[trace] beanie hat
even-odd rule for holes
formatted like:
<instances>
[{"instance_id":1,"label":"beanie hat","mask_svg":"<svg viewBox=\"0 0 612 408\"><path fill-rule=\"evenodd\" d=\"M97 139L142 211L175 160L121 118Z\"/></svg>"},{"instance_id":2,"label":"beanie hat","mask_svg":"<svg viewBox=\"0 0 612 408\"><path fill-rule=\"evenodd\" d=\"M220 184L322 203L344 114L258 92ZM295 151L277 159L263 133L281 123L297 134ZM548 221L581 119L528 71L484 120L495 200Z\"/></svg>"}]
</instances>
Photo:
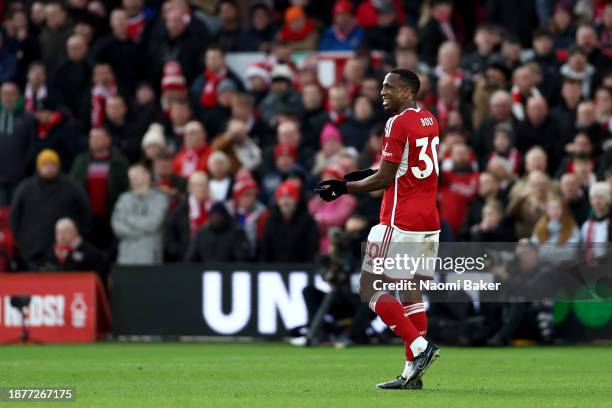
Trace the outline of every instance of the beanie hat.
<instances>
[{"instance_id":1,"label":"beanie hat","mask_svg":"<svg viewBox=\"0 0 612 408\"><path fill-rule=\"evenodd\" d=\"M37 155L36 164L37 169L40 169L44 164L51 163L58 165L60 164L60 159L58 153L51 149L44 149Z\"/></svg>"},{"instance_id":2,"label":"beanie hat","mask_svg":"<svg viewBox=\"0 0 612 408\"><path fill-rule=\"evenodd\" d=\"M234 200L238 200L242 194L250 190L258 191L258 187L254 180L250 179L245 179L241 181L234 184L233 191L233 198Z\"/></svg>"},{"instance_id":3,"label":"beanie hat","mask_svg":"<svg viewBox=\"0 0 612 408\"><path fill-rule=\"evenodd\" d=\"M166 142L164 134L164 129L162 125L158 123L152 123L149 127L142 140L141 145L142 149L151 144L158 144L165 147Z\"/></svg>"},{"instance_id":4,"label":"beanie hat","mask_svg":"<svg viewBox=\"0 0 612 408\"><path fill-rule=\"evenodd\" d=\"M289 24L296 20L303 19L305 18L305 14L302 8L297 6L292 6L288 8L287 8L285 12L284 17L285 22Z\"/></svg>"},{"instance_id":5,"label":"beanie hat","mask_svg":"<svg viewBox=\"0 0 612 408\"><path fill-rule=\"evenodd\" d=\"M281 183L277 188L275 195L276 201L283 197L289 196L294 198L298 202L301 196L299 186L292 181L288 180Z\"/></svg>"},{"instance_id":6,"label":"beanie hat","mask_svg":"<svg viewBox=\"0 0 612 408\"><path fill-rule=\"evenodd\" d=\"M331 123L327 123L323 128L320 138L320 143L322 146L326 142L334 139L343 144L342 136L339 130Z\"/></svg>"},{"instance_id":7,"label":"beanie hat","mask_svg":"<svg viewBox=\"0 0 612 408\"><path fill-rule=\"evenodd\" d=\"M264 64L260 63L254 63L249 65L246 71L246 78L249 79L253 77L259 77L263 79L268 85L271 81L271 77L269 69Z\"/></svg>"},{"instance_id":8,"label":"beanie hat","mask_svg":"<svg viewBox=\"0 0 612 408\"><path fill-rule=\"evenodd\" d=\"M169 61L165 63L163 70L163 76L161 86L162 90L187 90L186 81L183 75L181 67L178 62L174 61Z\"/></svg>"}]
</instances>

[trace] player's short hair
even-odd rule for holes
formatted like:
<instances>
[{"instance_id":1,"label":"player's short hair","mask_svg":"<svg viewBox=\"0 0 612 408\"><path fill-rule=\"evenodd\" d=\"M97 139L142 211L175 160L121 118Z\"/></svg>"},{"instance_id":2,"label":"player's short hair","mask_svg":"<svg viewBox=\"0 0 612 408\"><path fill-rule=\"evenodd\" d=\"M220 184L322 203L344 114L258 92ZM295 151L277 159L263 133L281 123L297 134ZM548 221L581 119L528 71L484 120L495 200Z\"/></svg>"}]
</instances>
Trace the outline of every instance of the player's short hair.
<instances>
[{"instance_id":1,"label":"player's short hair","mask_svg":"<svg viewBox=\"0 0 612 408\"><path fill-rule=\"evenodd\" d=\"M396 68L391 71L392 74L396 74L400 77L400 81L404 83L404 85L410 88L414 96L419 92L420 88L420 81L417 74L414 71L406 69Z\"/></svg>"}]
</instances>

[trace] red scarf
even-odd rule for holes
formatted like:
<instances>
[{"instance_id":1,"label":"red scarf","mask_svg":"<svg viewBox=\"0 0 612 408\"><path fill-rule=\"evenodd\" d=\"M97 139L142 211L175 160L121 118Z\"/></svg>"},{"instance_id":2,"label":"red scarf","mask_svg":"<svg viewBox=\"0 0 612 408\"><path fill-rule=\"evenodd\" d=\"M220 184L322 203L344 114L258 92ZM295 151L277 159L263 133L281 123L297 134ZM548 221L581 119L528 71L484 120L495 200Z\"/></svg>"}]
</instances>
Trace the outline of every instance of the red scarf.
<instances>
[{"instance_id":1,"label":"red scarf","mask_svg":"<svg viewBox=\"0 0 612 408\"><path fill-rule=\"evenodd\" d=\"M304 40L310 33L314 30L315 26L312 20L307 19L306 23L301 31L291 31L288 25L283 25L281 31L280 36L282 40L296 42Z\"/></svg>"},{"instance_id":2,"label":"red scarf","mask_svg":"<svg viewBox=\"0 0 612 408\"><path fill-rule=\"evenodd\" d=\"M215 73L207 69L204 72L204 77L206 78L206 82L202 90L201 96L199 101L201 106L210 108L216 106L217 100L216 89L218 85L227 75L227 71L228 70L224 69L218 73Z\"/></svg>"},{"instance_id":3,"label":"red scarf","mask_svg":"<svg viewBox=\"0 0 612 408\"><path fill-rule=\"evenodd\" d=\"M53 112L51 118L47 124L43 124L39 122L37 124L37 135L40 140L44 140L47 137L49 132L63 119L64 115L60 111L56 112Z\"/></svg>"},{"instance_id":4,"label":"red scarf","mask_svg":"<svg viewBox=\"0 0 612 408\"><path fill-rule=\"evenodd\" d=\"M101 127L105 118L105 105L108 97L118 95L117 85L113 82L107 87L98 83L92 87L91 94L91 99L92 103L91 110L91 127Z\"/></svg>"},{"instance_id":5,"label":"red scarf","mask_svg":"<svg viewBox=\"0 0 612 408\"><path fill-rule=\"evenodd\" d=\"M56 244L54 248L54 251L57 258L60 264L63 265L65 262L68 256L72 250L72 246L70 245L62 245Z\"/></svg>"},{"instance_id":6,"label":"red scarf","mask_svg":"<svg viewBox=\"0 0 612 408\"><path fill-rule=\"evenodd\" d=\"M145 14L141 12L128 20L128 27L127 29L128 37L137 42L139 41L146 25L146 20L144 15Z\"/></svg>"},{"instance_id":7,"label":"red scarf","mask_svg":"<svg viewBox=\"0 0 612 408\"><path fill-rule=\"evenodd\" d=\"M450 106L441 99L439 99L436 105L436 109L438 120L440 126L440 130L444 130L446 128L448 121L448 117L451 111L458 109L459 105L459 100L453 100Z\"/></svg>"},{"instance_id":8,"label":"red scarf","mask_svg":"<svg viewBox=\"0 0 612 408\"><path fill-rule=\"evenodd\" d=\"M188 198L189 219L190 225L190 233L192 237L196 234L197 230L205 224L209 217L209 204L207 200L197 201L191 194Z\"/></svg>"}]
</instances>

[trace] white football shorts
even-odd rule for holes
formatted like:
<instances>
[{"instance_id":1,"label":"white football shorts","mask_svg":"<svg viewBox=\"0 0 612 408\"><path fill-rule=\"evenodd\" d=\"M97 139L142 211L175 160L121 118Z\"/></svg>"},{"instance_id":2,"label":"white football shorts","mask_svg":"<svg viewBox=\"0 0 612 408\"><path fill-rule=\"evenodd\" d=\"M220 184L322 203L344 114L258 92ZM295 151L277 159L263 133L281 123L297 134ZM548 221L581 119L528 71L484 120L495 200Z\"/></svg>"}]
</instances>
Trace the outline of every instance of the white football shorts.
<instances>
[{"instance_id":1,"label":"white football shorts","mask_svg":"<svg viewBox=\"0 0 612 408\"><path fill-rule=\"evenodd\" d=\"M434 274L439 244L439 232L405 232L387 225L378 224L371 229L368 237L362 266L362 270L371 273L380 274L397 279L414 279L415 277L423 279L432 279Z\"/></svg>"}]
</instances>

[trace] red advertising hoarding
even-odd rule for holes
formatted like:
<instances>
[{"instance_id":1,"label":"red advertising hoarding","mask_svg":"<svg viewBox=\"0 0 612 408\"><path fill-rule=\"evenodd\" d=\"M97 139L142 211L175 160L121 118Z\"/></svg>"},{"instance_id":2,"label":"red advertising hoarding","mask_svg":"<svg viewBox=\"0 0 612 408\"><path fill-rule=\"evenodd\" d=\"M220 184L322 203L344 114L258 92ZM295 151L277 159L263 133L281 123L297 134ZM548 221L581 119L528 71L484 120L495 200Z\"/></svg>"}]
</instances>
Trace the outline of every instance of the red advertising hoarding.
<instances>
[{"instance_id":1,"label":"red advertising hoarding","mask_svg":"<svg viewBox=\"0 0 612 408\"><path fill-rule=\"evenodd\" d=\"M19 342L23 327L21 314L19 310L11 305L11 296L30 295L30 302L27 312L26 325L29 332L30 341L46 343L78 343L95 341L101 333L109 329L110 311L106 297L97 274L90 272L77 273L34 273L0 274L0 344Z\"/></svg>"}]
</instances>

